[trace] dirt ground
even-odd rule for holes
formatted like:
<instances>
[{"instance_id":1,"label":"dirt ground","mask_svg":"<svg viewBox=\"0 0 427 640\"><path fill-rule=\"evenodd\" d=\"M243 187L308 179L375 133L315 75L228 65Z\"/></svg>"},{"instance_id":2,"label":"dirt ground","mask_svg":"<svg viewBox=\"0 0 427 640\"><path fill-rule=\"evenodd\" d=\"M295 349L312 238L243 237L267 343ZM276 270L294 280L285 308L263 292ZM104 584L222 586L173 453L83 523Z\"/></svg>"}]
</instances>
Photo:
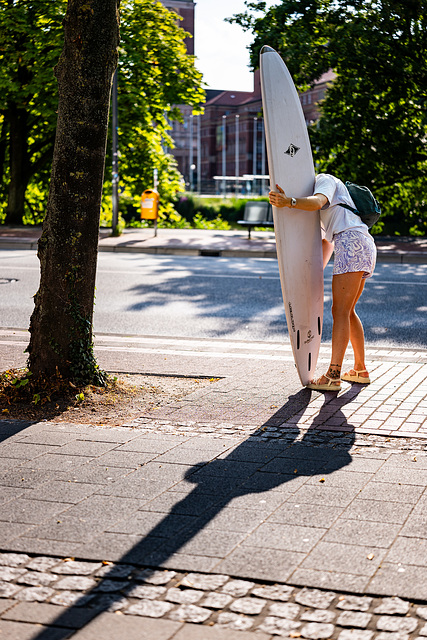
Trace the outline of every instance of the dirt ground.
<instances>
[{"instance_id":1,"label":"dirt ground","mask_svg":"<svg viewBox=\"0 0 427 640\"><path fill-rule=\"evenodd\" d=\"M71 422L118 426L138 417L152 413L154 418L156 409L183 398L202 386L214 384L218 379L195 378L166 376L120 374L111 374L106 388L90 386L83 389L69 389L67 393L55 393L48 399L35 403L31 396L11 399L0 392L0 419L18 419L33 420L48 419L54 422Z\"/></svg>"}]
</instances>

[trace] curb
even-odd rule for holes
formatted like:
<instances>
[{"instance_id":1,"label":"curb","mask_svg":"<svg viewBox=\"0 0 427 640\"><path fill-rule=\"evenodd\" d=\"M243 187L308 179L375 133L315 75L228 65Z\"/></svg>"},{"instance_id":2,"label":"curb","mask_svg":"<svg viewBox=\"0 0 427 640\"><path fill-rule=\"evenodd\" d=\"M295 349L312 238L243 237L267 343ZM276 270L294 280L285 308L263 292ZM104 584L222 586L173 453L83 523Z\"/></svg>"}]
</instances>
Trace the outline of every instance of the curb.
<instances>
[{"instance_id":1,"label":"curb","mask_svg":"<svg viewBox=\"0 0 427 640\"><path fill-rule=\"evenodd\" d=\"M162 246L154 247L143 247L120 245L104 245L100 244L98 248L98 252L125 253L141 253L155 255L172 255L200 257L245 258L262 258L277 259L277 252L272 250L224 249L193 247L195 248ZM427 264L427 256L425 252L419 252L415 251L407 252L382 252L378 247L377 262L385 263L408 264ZM38 241L33 239L26 240L18 239L16 241L12 240L0 241L0 249L38 250Z\"/></svg>"}]
</instances>

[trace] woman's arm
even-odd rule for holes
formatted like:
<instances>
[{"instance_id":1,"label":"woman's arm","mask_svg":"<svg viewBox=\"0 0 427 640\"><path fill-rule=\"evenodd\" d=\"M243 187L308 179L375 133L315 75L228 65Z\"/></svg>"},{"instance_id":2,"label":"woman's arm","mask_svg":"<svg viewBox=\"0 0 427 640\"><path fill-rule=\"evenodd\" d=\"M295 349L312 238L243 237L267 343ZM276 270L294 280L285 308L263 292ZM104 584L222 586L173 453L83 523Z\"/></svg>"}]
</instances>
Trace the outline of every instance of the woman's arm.
<instances>
[{"instance_id":1,"label":"woman's arm","mask_svg":"<svg viewBox=\"0 0 427 640\"><path fill-rule=\"evenodd\" d=\"M287 196L282 188L278 185L276 185L279 193L270 190L269 197L270 203L277 208L288 207L308 211L315 211L320 209L329 202L325 195L317 193L312 196L297 198L292 198Z\"/></svg>"}]
</instances>

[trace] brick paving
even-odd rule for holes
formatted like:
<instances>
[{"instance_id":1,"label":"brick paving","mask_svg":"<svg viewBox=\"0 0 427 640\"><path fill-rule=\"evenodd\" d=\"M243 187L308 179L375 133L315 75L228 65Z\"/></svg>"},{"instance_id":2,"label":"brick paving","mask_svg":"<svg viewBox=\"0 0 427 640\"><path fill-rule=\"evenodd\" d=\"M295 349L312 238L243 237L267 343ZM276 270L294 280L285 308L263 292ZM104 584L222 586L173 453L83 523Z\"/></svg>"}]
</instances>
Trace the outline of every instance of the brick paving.
<instances>
[{"instance_id":1,"label":"brick paving","mask_svg":"<svg viewBox=\"0 0 427 640\"><path fill-rule=\"evenodd\" d=\"M243 398L243 413L257 407L247 423L203 419L219 401L197 390L184 406L174 405L172 414L146 415L120 427L40 422L1 421L0 522L0 631L10 638L78 638L113 637L195 638L223 640L282 637L365 639L421 638L425 632L422 613L427 607L425 508L427 464L424 430L411 435L368 427L376 393L389 396L378 402L384 424L394 412L421 412L425 398L413 387L393 383L392 374L388 386L349 387L340 395L305 394L294 381L294 370L269 359L256 363L256 356L248 366L267 367L272 378L265 381L271 395L261 403L264 388L257 377L257 404L233 375L219 380L216 394ZM399 375L402 366L424 368L422 353L410 355L407 364L393 363L391 351L377 366ZM141 572L150 566L171 579L165 584L141 581ZM286 403L272 384L279 368L288 384ZM203 366L225 367L223 358L215 356ZM336 426L336 415L348 411L347 425ZM354 608L341 609L340 603L352 594ZM365 421L352 428L352 414L363 415ZM200 409L194 420L183 419L195 405ZM391 597L401 597L402 603L387 610ZM311 593L311 601L300 602L301 594ZM161 348L157 362L165 360Z\"/></svg>"},{"instance_id":2,"label":"brick paving","mask_svg":"<svg viewBox=\"0 0 427 640\"><path fill-rule=\"evenodd\" d=\"M427 636L427 545L426 522L427 352L369 347L367 354L373 383L366 387L344 384L341 393L317 394L300 388L288 345L147 337L99 336L96 341L97 358L109 371L215 377L215 383L118 427L0 420L0 635L15 640L95 639L266 640L277 637L352 640L421 640ZM27 332L0 330L1 367L23 366ZM391 261L424 261L422 243L383 247ZM328 345L321 349L319 368L328 361Z\"/></svg>"},{"instance_id":3,"label":"brick paving","mask_svg":"<svg viewBox=\"0 0 427 640\"><path fill-rule=\"evenodd\" d=\"M15 553L1 553L0 561L0 632L18 632L13 638L32 637L21 633L33 631L35 638L55 637L58 631L62 637L95 637L90 628L99 626L98 620L111 614L126 616L122 620L139 619L138 633L144 633L144 620L150 622L152 632L167 632L166 638L179 637L184 629L195 638L231 638L234 631L257 632L253 637L283 637L314 639L331 638L365 640L408 639L427 636L427 608L413 601L397 597L361 596L327 590L237 579L225 574L209 574L137 567L133 565L107 562L91 562ZM174 621L179 625L167 627L167 621Z\"/></svg>"},{"instance_id":4,"label":"brick paving","mask_svg":"<svg viewBox=\"0 0 427 640\"><path fill-rule=\"evenodd\" d=\"M149 336L97 336L95 340L96 355L101 366L110 371L198 377L203 376L219 378L218 382L156 411L156 418L163 421L163 432L179 427L183 430L190 429L193 423L204 424L204 431L221 429L232 435L250 435L259 427L271 434L275 428L278 438L282 429L297 427L304 430L311 428L377 434L385 436L427 437L427 352L422 350L397 349L374 347L367 349L367 365L370 371L372 384L368 386L343 384L341 393L318 394L302 389L295 371L290 344L218 340L210 339L179 339ZM25 348L28 343L27 331L0 329L0 350L5 368L13 366L24 366L26 359ZM318 365L319 372L329 361L330 346L322 345ZM141 427L146 420L153 421L151 414L143 415L131 425Z\"/></svg>"},{"instance_id":5,"label":"brick paving","mask_svg":"<svg viewBox=\"0 0 427 640\"><path fill-rule=\"evenodd\" d=\"M1 620L32 626L22 613L30 602L35 616L54 615L53 605L61 608L51 625L56 629L66 626L61 617L77 606L89 607L83 622L103 611L117 610L126 615L236 630L263 632L269 636L300 633L302 637L339 637L350 628L371 631L367 636L384 639L383 633L399 633L412 638L421 624L413 604L427 602L425 513L427 462L424 438L395 438L313 429L306 430L256 431L249 437L230 436L226 425L204 431L204 424L178 425L174 434L170 425L153 421L140 426L106 427L43 422L32 424L2 420L0 426L2 436L0 538L0 602ZM359 597L360 608L349 606L347 615L334 611L349 592ZM386 610L392 596L410 601L410 609ZM275 601L293 603L292 607L279 607ZM157 573L143 572L146 567L157 567ZM99 594L111 597L99 603Z\"/></svg>"}]
</instances>

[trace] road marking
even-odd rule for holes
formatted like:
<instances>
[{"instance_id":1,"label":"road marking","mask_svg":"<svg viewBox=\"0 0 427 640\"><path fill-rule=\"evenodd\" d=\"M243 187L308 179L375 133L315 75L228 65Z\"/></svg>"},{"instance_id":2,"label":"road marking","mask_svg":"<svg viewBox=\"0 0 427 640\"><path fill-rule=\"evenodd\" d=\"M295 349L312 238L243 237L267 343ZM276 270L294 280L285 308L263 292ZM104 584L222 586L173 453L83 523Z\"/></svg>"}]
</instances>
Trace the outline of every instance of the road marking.
<instances>
[{"instance_id":1,"label":"road marking","mask_svg":"<svg viewBox=\"0 0 427 640\"><path fill-rule=\"evenodd\" d=\"M141 267L141 272L137 269L133 270L115 270L97 269L97 274L131 275L136 276L142 275L146 278L156 278L167 275L174 279L183 276L186 278L239 279L272 280L280 280L280 276L265 275L261 273L247 274L197 274L187 270L177 271L168 270L166 271L159 271L153 274L143 272L144 267ZM378 280L374 275L370 282L374 284L387 285L418 286L427 286L427 282L423 281L409 281L397 280L393 281L383 280ZM10 266L0 265L0 270L14 271L19 270L36 271L40 271L40 267L16 266ZM426 278L423 273L419 278ZM327 281L325 285L331 284Z\"/></svg>"},{"instance_id":2,"label":"road marking","mask_svg":"<svg viewBox=\"0 0 427 640\"><path fill-rule=\"evenodd\" d=\"M95 350L99 351L179 356L202 357L232 359L251 359L288 362L293 362L292 349L290 343L259 343L220 341L216 342L202 339L180 339L144 336L95 336ZM367 349L366 355L373 360L384 357L392 358L397 362L401 361L406 364L415 358L419 361L425 354L424 350L410 350L406 352L400 348L376 347ZM0 340L0 346L27 347L29 337L22 329L22 340L17 339L15 335L13 340ZM320 350L318 364L329 362L330 344L323 344ZM11 335L6 330L0 330L0 337ZM265 352L274 350L275 354Z\"/></svg>"}]
</instances>

